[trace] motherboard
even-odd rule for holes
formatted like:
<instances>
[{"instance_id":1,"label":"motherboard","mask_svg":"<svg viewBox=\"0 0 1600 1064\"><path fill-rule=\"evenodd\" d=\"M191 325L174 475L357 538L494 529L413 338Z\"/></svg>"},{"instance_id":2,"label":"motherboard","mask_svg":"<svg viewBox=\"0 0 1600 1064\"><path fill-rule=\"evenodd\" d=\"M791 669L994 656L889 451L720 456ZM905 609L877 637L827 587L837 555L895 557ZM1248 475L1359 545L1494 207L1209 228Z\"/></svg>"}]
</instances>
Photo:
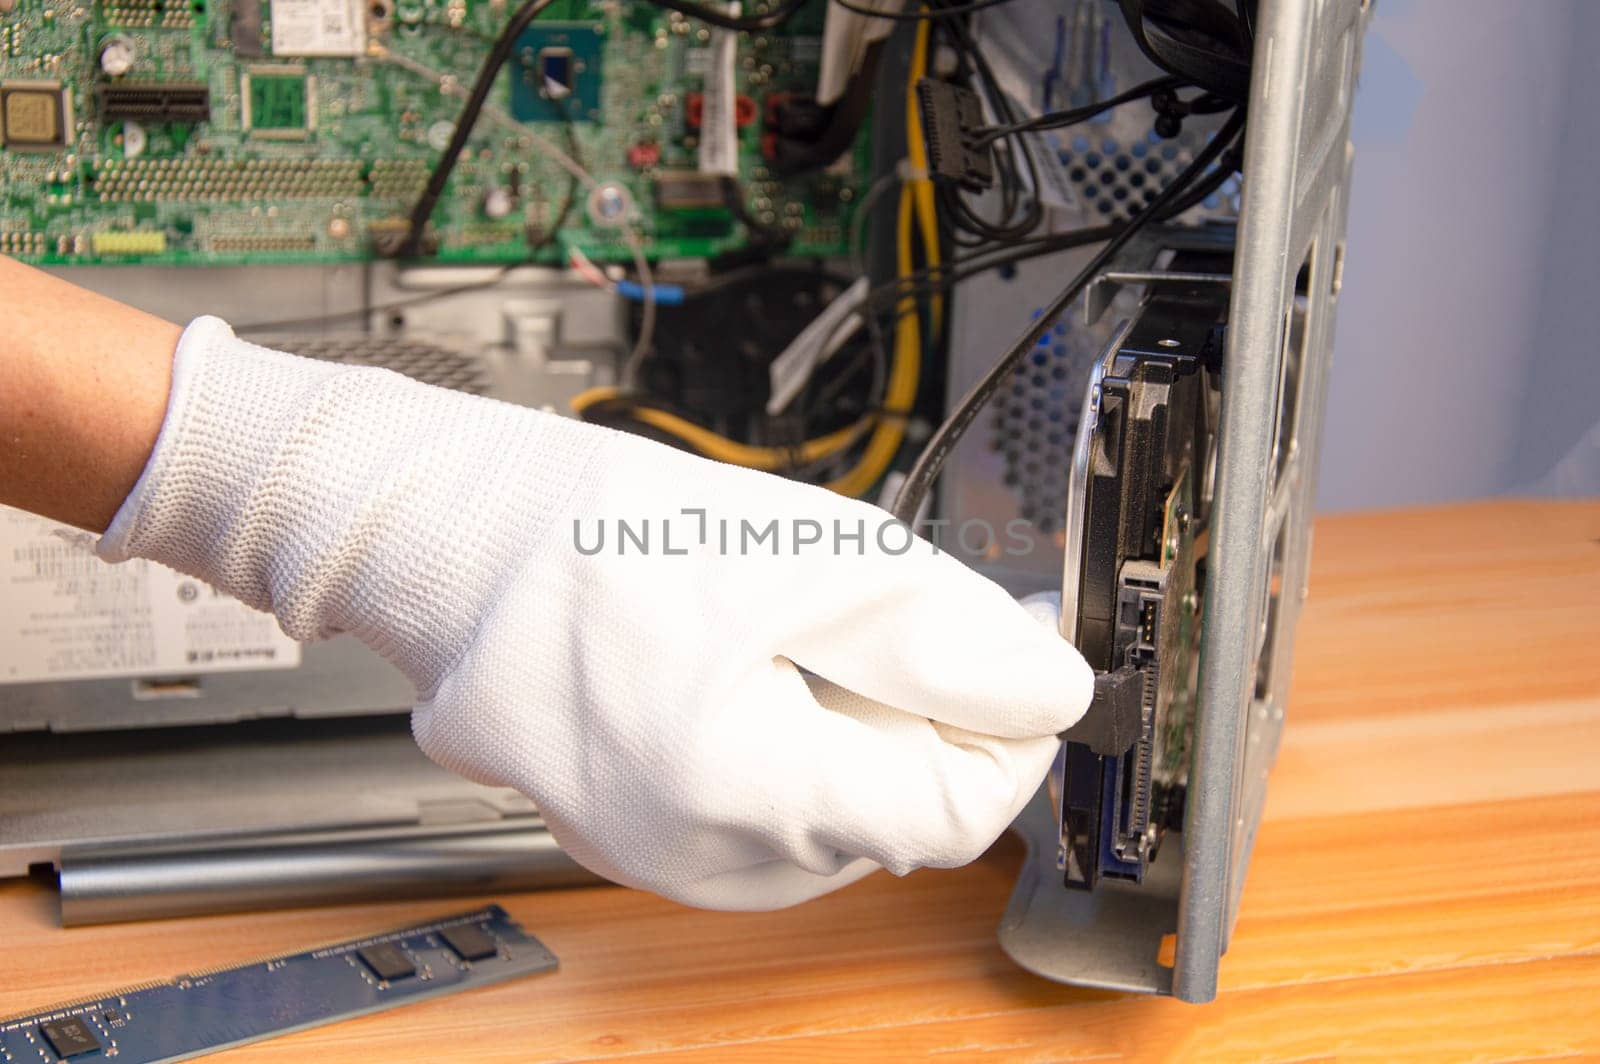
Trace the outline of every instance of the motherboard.
<instances>
[{"instance_id":1,"label":"motherboard","mask_svg":"<svg viewBox=\"0 0 1600 1064\"><path fill-rule=\"evenodd\" d=\"M410 231L407 217L454 132L464 95L512 12L505 0L0 0L0 251L36 263L323 263L364 260L396 253ZM553 262L575 248L598 260L622 258L634 238L652 259L707 258L761 241L795 256L845 252L852 208L869 180L869 139L861 134L839 157L801 172L772 162L774 129L813 114L826 4L807 4L773 30L725 31L640 0L554 0L521 34L431 216L424 252L438 261L464 263ZM595 179L586 186L556 156L558 151ZM636 238L615 223L620 207Z\"/></svg>"}]
</instances>

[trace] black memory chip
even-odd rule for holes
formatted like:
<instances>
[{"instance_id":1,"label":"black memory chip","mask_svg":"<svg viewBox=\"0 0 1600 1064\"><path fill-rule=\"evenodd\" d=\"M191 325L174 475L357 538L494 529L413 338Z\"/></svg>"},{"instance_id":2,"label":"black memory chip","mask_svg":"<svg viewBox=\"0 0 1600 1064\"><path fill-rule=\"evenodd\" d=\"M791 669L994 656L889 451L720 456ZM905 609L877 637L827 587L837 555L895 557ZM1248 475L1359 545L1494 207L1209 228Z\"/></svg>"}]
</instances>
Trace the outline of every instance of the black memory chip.
<instances>
[{"instance_id":1,"label":"black memory chip","mask_svg":"<svg viewBox=\"0 0 1600 1064\"><path fill-rule=\"evenodd\" d=\"M391 981L415 975L416 968L403 951L394 943L380 943L357 950L357 956L380 980Z\"/></svg>"},{"instance_id":2,"label":"black memory chip","mask_svg":"<svg viewBox=\"0 0 1600 1064\"><path fill-rule=\"evenodd\" d=\"M83 1020L76 1016L43 1022L39 1026L39 1031L59 1056L64 1059L101 1049L101 1044Z\"/></svg>"},{"instance_id":3,"label":"black memory chip","mask_svg":"<svg viewBox=\"0 0 1600 1064\"><path fill-rule=\"evenodd\" d=\"M442 929L439 934L446 944L464 960L474 961L494 956L498 951L498 943L476 925L462 924Z\"/></svg>"}]
</instances>

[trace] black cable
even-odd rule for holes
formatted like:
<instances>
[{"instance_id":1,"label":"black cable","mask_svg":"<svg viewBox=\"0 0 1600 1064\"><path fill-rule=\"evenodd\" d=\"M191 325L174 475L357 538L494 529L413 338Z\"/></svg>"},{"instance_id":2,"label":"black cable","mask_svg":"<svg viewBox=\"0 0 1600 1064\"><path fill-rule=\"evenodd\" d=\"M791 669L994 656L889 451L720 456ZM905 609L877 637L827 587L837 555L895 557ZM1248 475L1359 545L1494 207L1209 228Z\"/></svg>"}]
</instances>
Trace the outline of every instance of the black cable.
<instances>
[{"instance_id":1,"label":"black cable","mask_svg":"<svg viewBox=\"0 0 1600 1064\"><path fill-rule=\"evenodd\" d=\"M408 233L399 253L402 258L415 257L421 249L426 228L450 175L476 124L496 79L515 48L517 38L538 15L552 4L555 0L525 0L498 35L476 78L466 103L455 125L450 142L436 163L425 188L410 213Z\"/></svg>"},{"instance_id":2,"label":"black cable","mask_svg":"<svg viewBox=\"0 0 1600 1064\"><path fill-rule=\"evenodd\" d=\"M851 279L845 275L828 267L827 261L821 258L792 258L764 264L743 266L710 275L704 282L685 286L685 300L690 302L712 296L757 279L772 281L790 275L797 280L819 280L841 291L849 286Z\"/></svg>"},{"instance_id":3,"label":"black cable","mask_svg":"<svg viewBox=\"0 0 1600 1064\"><path fill-rule=\"evenodd\" d=\"M867 222L879 200L891 189L899 189L905 180L899 171L900 163L896 162L895 167L878 176L871 185L863 198L853 209L847 243L848 254L852 266L860 276L868 275L865 239Z\"/></svg>"},{"instance_id":4,"label":"black cable","mask_svg":"<svg viewBox=\"0 0 1600 1064\"><path fill-rule=\"evenodd\" d=\"M530 243L530 251L538 251L555 244L559 237L561 230L570 216L582 189L582 184L576 176L570 176L567 193L555 219L538 240Z\"/></svg>"},{"instance_id":5,"label":"black cable","mask_svg":"<svg viewBox=\"0 0 1600 1064\"><path fill-rule=\"evenodd\" d=\"M859 311L881 302L876 311L880 316L906 298L947 291L968 278L997 268L1111 239L1117 236L1127 223L1112 223L1104 225L1036 237L999 247L991 246L939 266L926 267L873 288L854 309ZM1180 215L1213 192L1237 171L1238 150L1236 146L1220 156L1218 166L1197 185L1168 204L1151 221L1164 223Z\"/></svg>"},{"instance_id":6,"label":"black cable","mask_svg":"<svg viewBox=\"0 0 1600 1064\"><path fill-rule=\"evenodd\" d=\"M882 330L884 323L879 320L887 316L894 322L924 309L915 299L948 292L967 279L997 268L1103 241L1115 236L1122 226L1106 225L1032 239L1012 245L966 256L943 265L926 267L878 286L870 291L852 307L852 312L861 314L869 325Z\"/></svg>"},{"instance_id":7,"label":"black cable","mask_svg":"<svg viewBox=\"0 0 1600 1064\"><path fill-rule=\"evenodd\" d=\"M656 409L655 404L643 402L641 396L621 395L612 398L595 401L578 413L578 419L584 422L631 433L703 457L708 457L705 453L685 438L657 427L637 418L636 411L640 406L650 406Z\"/></svg>"},{"instance_id":8,"label":"black cable","mask_svg":"<svg viewBox=\"0 0 1600 1064\"><path fill-rule=\"evenodd\" d=\"M886 377L888 360L883 319L887 315L892 322L923 312L924 307L914 301L917 297L947 292L966 279L1005 265L1102 241L1115 235L1119 226L1109 225L1031 239L1003 248L992 248L987 252L970 255L942 265L925 267L871 289L849 311L863 317L870 341L852 363L811 402L807 396L800 401L814 406L826 404L869 358L873 376L868 390L870 408L881 410L881 395Z\"/></svg>"},{"instance_id":9,"label":"black cable","mask_svg":"<svg viewBox=\"0 0 1600 1064\"><path fill-rule=\"evenodd\" d=\"M390 313L496 285L523 262L502 265L491 277L484 280L443 289L388 303L322 315L233 325L235 332L260 332L286 328L316 327L344 320L359 320L369 315ZM567 193L555 219L539 240L529 242L529 252L536 252L555 243L581 192L581 183L574 176L570 181ZM581 147L569 109L561 106L569 152L581 167Z\"/></svg>"},{"instance_id":10,"label":"black cable","mask_svg":"<svg viewBox=\"0 0 1600 1064\"><path fill-rule=\"evenodd\" d=\"M1001 196L999 220L984 219L968 206L958 190L942 198L952 215L952 224L981 239L999 243L1023 239L1037 228L1043 217L1043 209L1035 195L1029 195L1028 188L1040 189L1040 180L1032 151L1025 145L1018 145L1014 151L1000 151L995 154L997 181ZM951 46L970 69L979 87L1003 126L1019 121L1012 103L967 25L959 20L938 23L939 30L949 37ZM1027 173L1027 185L1023 184L1014 162L1019 154Z\"/></svg>"},{"instance_id":11,"label":"black cable","mask_svg":"<svg viewBox=\"0 0 1600 1064\"><path fill-rule=\"evenodd\" d=\"M1244 35L1237 16L1213 0L1116 0L1135 43L1157 67L1238 104L1248 98L1251 54L1239 48Z\"/></svg>"},{"instance_id":12,"label":"black cable","mask_svg":"<svg viewBox=\"0 0 1600 1064\"><path fill-rule=\"evenodd\" d=\"M569 175L568 189L557 215L537 241L530 241L529 253L540 251L554 244L559 238L561 230L570 216L582 191L582 184L576 175ZM581 146L576 133L576 124L571 112L569 101L564 98L552 100L561 114L568 153L580 169L584 168Z\"/></svg>"},{"instance_id":13,"label":"black cable","mask_svg":"<svg viewBox=\"0 0 1600 1064\"><path fill-rule=\"evenodd\" d=\"M888 323L924 311L924 306L913 301L918 297L946 292L967 279L999 267L1107 240L1122 228L1116 224L1033 238L1007 247L994 248L938 266L926 267L870 290L851 310L863 314L869 339L856 358L845 364L831 381L821 384L817 397L804 396L800 402L808 407L826 406L866 367L874 370L867 392L867 410L879 409L887 353L884 349L884 328ZM590 404L581 414L582 419L649 434L647 426L631 417L631 410L644 405L664 410L697 424L698 417L657 397L640 395L622 395ZM786 476L811 480L828 480L825 470L846 460L860 445L805 465L795 464L780 471ZM652 436L680 447L689 445L664 433ZM801 420L802 437L814 435L807 418Z\"/></svg>"},{"instance_id":14,"label":"black cable","mask_svg":"<svg viewBox=\"0 0 1600 1064\"><path fill-rule=\"evenodd\" d=\"M879 11L850 0L832 0L830 1L847 10L860 14L892 21L915 22L959 17L1014 1L1010 0L977 0L946 7L907 12Z\"/></svg>"},{"instance_id":15,"label":"black cable","mask_svg":"<svg viewBox=\"0 0 1600 1064\"><path fill-rule=\"evenodd\" d=\"M904 298L944 291L973 276L1022 261L1100 242L1116 237L1124 226L1112 224L1046 236L964 256L944 265L924 268L874 288L863 300L863 307L882 301L885 311Z\"/></svg>"},{"instance_id":16,"label":"black cable","mask_svg":"<svg viewBox=\"0 0 1600 1064\"><path fill-rule=\"evenodd\" d=\"M1223 153L1213 171L1199 181L1168 208L1168 216L1172 217L1180 214L1201 203L1220 188L1239 170L1242 156L1239 146L1236 144Z\"/></svg>"},{"instance_id":17,"label":"black cable","mask_svg":"<svg viewBox=\"0 0 1600 1064\"><path fill-rule=\"evenodd\" d=\"M821 390L819 402L836 397L845 385L856 378L865 364L875 369L868 391L869 408L877 405L882 382L880 366L888 359L884 350L884 329L888 323L924 310L918 298L948 291L969 278L1011 264L1117 238L1138 219L1126 223L1097 226L1066 233L1032 237L1004 246L992 246L938 266L925 267L869 290L851 310L863 316L870 343ZM1147 221L1164 221L1182 213L1196 193L1210 194L1205 185L1223 182L1233 171L1231 150L1219 158L1218 164L1199 186L1162 206L1159 199L1150 205L1154 210ZM845 451L804 467L796 465L783 471L788 475L805 477L849 455ZM625 416L615 405L597 406L595 411ZM1181 188L1188 175L1181 175L1170 185ZM606 401L620 406L624 399ZM813 407L818 403L801 401Z\"/></svg>"},{"instance_id":18,"label":"black cable","mask_svg":"<svg viewBox=\"0 0 1600 1064\"><path fill-rule=\"evenodd\" d=\"M1087 286L1145 225L1155 220L1195 182L1199 180L1244 127L1244 111L1236 110L1185 170L1124 224L1066 287L1051 302L961 400L925 444L895 499L892 511L897 518L911 525L934 485L948 457L987 402L998 392L1018 365Z\"/></svg>"},{"instance_id":19,"label":"black cable","mask_svg":"<svg viewBox=\"0 0 1600 1064\"><path fill-rule=\"evenodd\" d=\"M758 32L773 29L797 12L809 0L787 0L767 13L753 16L732 16L693 0L647 0L654 6L677 12L710 25L730 30Z\"/></svg>"},{"instance_id":20,"label":"black cable","mask_svg":"<svg viewBox=\"0 0 1600 1064\"><path fill-rule=\"evenodd\" d=\"M871 109L873 89L877 82L877 73L886 43L880 40L870 43L863 53L858 67L849 80L843 93L837 101L821 109L824 117L821 127L802 136L785 134L781 127L763 153L780 176L792 176L831 165L855 144L860 129Z\"/></svg>"},{"instance_id":21,"label":"black cable","mask_svg":"<svg viewBox=\"0 0 1600 1064\"><path fill-rule=\"evenodd\" d=\"M590 402L577 412L579 419L586 421L616 413L644 408L666 413L689 423L699 425L698 417L685 407L662 397L635 392L617 394Z\"/></svg>"},{"instance_id":22,"label":"black cable","mask_svg":"<svg viewBox=\"0 0 1600 1064\"><path fill-rule=\"evenodd\" d=\"M385 303L318 315L243 323L232 326L235 332L264 332L282 329L317 327L347 320L362 320L368 316L395 312L496 285L522 262L501 266L490 278ZM925 282L947 270L951 278L940 287L926 289L942 291L977 273L1025 259L1105 239L1114 233L1114 226L1043 238L999 250L1006 253L989 264L967 264L981 256L975 255L956 260L948 266L928 268L907 276ZM896 288L901 282L891 281L869 292L866 300L886 299L891 306L899 297L921 293L915 290ZM686 298L695 299L733 283L735 274L714 278L705 286L688 290ZM772 269L801 269L777 263Z\"/></svg>"},{"instance_id":23,"label":"black cable","mask_svg":"<svg viewBox=\"0 0 1600 1064\"><path fill-rule=\"evenodd\" d=\"M986 146L1003 137L1025 132L1060 128L1089 120L1116 107L1180 87L1185 83L1174 75L1150 80L1106 99L1073 109L1045 113L1007 126L993 127L984 131L977 144Z\"/></svg>"},{"instance_id":24,"label":"black cable","mask_svg":"<svg viewBox=\"0 0 1600 1064\"><path fill-rule=\"evenodd\" d=\"M503 265L488 279L443 289L388 303L322 315L233 325L235 332L260 332L286 328L316 327L344 320L358 320L373 314L391 313L453 296L494 286L502 281L513 270L526 263L519 262ZM571 177L566 195L555 219L539 239L529 242L530 253L539 251L556 242L581 193L581 184L576 177ZM581 147L569 109L561 107L569 153L582 166Z\"/></svg>"}]
</instances>

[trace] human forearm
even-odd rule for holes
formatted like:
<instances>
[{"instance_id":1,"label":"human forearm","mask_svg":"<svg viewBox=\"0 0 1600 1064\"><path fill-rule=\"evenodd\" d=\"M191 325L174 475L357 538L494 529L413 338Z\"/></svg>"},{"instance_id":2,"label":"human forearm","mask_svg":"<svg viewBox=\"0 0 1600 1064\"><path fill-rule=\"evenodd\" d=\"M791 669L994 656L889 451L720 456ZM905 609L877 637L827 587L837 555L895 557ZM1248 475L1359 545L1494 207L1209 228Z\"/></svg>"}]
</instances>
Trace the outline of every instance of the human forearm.
<instances>
[{"instance_id":1,"label":"human forearm","mask_svg":"<svg viewBox=\"0 0 1600 1064\"><path fill-rule=\"evenodd\" d=\"M962 864L984 850L1036 790L1057 750L1056 735L1082 716L1094 678L1074 649L995 586L865 503L546 413L426 386L385 370L308 361L242 343L217 319L198 319L179 342L165 423L148 468L97 548L103 558L160 561L274 614L294 638L349 633L392 661L418 689L413 734L430 758L479 782L521 790L573 857L605 876L702 907L770 909L841 887L873 869ZM626 525L644 540L595 540Z\"/></svg>"},{"instance_id":2,"label":"human forearm","mask_svg":"<svg viewBox=\"0 0 1600 1064\"><path fill-rule=\"evenodd\" d=\"M101 558L161 562L273 614L295 639L348 633L388 658L418 689L412 730L429 757L481 783L514 787L534 800L550 829L576 859L604 875L693 905L744 909L784 906L850 883L873 869L958 865L981 854L1035 792L1057 751L1057 735L1085 712L1094 676L1073 648L994 585L865 503L542 412L428 386L380 369L309 360L243 343L217 318L199 318L185 331L2 261L9 331L0 341L0 500L98 531ZM614 528L610 549L593 535Z\"/></svg>"},{"instance_id":3,"label":"human forearm","mask_svg":"<svg viewBox=\"0 0 1600 1064\"><path fill-rule=\"evenodd\" d=\"M169 389L172 357L181 327L99 296L0 255L0 483L0 502L90 530L103 531L139 476L160 430Z\"/></svg>"}]
</instances>

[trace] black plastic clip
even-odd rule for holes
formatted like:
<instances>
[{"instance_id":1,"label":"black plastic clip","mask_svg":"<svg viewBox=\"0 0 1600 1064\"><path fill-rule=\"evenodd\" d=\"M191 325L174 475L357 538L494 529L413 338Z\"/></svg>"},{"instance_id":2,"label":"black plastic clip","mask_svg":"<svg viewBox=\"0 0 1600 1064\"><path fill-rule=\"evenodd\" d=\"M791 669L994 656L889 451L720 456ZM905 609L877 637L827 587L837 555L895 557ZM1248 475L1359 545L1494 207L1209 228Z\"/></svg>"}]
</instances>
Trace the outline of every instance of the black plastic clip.
<instances>
[{"instance_id":1,"label":"black plastic clip","mask_svg":"<svg viewBox=\"0 0 1600 1064\"><path fill-rule=\"evenodd\" d=\"M1105 757L1119 756L1127 752L1139 738L1142 733L1145 672L1131 665L1126 665L1114 671L1096 675L1093 698L1088 709L1080 720L1060 736L1061 740L1087 745L1095 754Z\"/></svg>"}]
</instances>

